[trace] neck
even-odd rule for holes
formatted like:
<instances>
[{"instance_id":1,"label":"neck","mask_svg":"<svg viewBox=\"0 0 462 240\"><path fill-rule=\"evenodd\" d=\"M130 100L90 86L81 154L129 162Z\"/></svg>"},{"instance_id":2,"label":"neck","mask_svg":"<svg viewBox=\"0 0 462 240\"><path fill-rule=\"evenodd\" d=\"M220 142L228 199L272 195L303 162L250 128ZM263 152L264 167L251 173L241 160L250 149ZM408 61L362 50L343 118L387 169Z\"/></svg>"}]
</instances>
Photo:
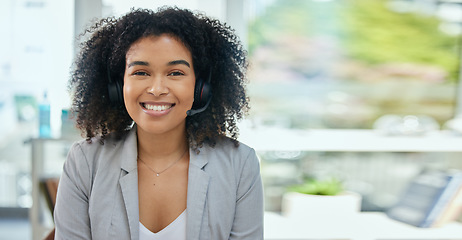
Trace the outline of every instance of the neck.
<instances>
[{"instance_id":1,"label":"neck","mask_svg":"<svg viewBox=\"0 0 462 240\"><path fill-rule=\"evenodd\" d=\"M188 147L188 142L185 131L171 132L168 134L156 135L145 132L138 128L137 130L138 150L138 156L146 161L153 161L169 159L173 156L183 153Z\"/></svg>"}]
</instances>

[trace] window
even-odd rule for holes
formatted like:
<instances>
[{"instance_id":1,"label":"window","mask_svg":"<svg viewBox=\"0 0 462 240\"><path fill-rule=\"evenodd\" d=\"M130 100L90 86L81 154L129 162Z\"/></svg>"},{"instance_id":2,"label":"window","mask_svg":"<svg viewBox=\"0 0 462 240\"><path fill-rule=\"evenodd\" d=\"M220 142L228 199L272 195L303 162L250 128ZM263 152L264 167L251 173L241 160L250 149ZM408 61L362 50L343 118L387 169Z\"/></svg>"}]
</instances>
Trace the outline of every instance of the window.
<instances>
[{"instance_id":1,"label":"window","mask_svg":"<svg viewBox=\"0 0 462 240\"><path fill-rule=\"evenodd\" d=\"M267 125L274 125L286 128L308 129L319 128L343 128L370 129L376 127L377 120L386 115L404 116L413 115L439 129L450 119L454 118L458 84L460 73L462 20L447 17L452 16L462 16L462 3L449 6L442 1L348 0L343 1L323 0L255 1L251 3L251 13L248 38L252 68L250 74L254 121Z\"/></svg>"}]
</instances>

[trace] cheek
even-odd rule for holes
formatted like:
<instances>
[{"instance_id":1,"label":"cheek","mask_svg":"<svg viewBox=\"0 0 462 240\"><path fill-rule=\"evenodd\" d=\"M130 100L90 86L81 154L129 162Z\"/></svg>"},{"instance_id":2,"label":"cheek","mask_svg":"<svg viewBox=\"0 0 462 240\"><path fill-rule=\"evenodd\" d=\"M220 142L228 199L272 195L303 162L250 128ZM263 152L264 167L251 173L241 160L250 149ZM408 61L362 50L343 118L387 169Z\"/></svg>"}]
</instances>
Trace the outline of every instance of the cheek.
<instances>
[{"instance_id":1,"label":"cheek","mask_svg":"<svg viewBox=\"0 0 462 240\"><path fill-rule=\"evenodd\" d=\"M136 87L129 83L131 82L127 81L124 81L123 92L124 102L127 109L128 111L130 107L130 105L136 104Z\"/></svg>"},{"instance_id":2,"label":"cheek","mask_svg":"<svg viewBox=\"0 0 462 240\"><path fill-rule=\"evenodd\" d=\"M124 99L125 99L129 98L131 90L131 86L127 85L129 84L124 83L123 89L123 93Z\"/></svg>"},{"instance_id":3,"label":"cheek","mask_svg":"<svg viewBox=\"0 0 462 240\"><path fill-rule=\"evenodd\" d=\"M130 97L131 88L125 83L124 82L123 90L123 94L125 105L127 105L127 101Z\"/></svg>"},{"instance_id":4,"label":"cheek","mask_svg":"<svg viewBox=\"0 0 462 240\"><path fill-rule=\"evenodd\" d=\"M194 81L193 83L189 85L187 89L185 89L185 95L189 97L187 97L188 100L188 104L191 104L191 107L194 100L194 96L195 86Z\"/></svg>"}]
</instances>

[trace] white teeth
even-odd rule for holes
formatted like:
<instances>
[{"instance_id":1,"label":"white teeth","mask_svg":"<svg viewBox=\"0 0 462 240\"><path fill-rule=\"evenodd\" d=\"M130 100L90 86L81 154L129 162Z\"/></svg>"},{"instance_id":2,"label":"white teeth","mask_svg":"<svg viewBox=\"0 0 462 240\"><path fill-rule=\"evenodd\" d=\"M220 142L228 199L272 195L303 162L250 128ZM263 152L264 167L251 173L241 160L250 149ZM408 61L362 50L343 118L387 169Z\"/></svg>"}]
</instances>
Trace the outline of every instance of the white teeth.
<instances>
[{"instance_id":1,"label":"white teeth","mask_svg":"<svg viewBox=\"0 0 462 240\"><path fill-rule=\"evenodd\" d=\"M163 111L168 109L171 108L172 105L154 105L144 104L144 107L149 110L159 111Z\"/></svg>"}]
</instances>

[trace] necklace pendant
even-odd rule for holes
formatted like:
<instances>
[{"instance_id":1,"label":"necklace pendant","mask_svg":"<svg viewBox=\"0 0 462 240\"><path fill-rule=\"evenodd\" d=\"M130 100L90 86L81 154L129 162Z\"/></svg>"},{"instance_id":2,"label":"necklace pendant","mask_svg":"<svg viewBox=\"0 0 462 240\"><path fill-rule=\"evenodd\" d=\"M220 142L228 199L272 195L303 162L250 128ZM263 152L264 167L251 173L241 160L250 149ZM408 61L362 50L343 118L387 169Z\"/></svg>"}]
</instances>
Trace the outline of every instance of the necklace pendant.
<instances>
[{"instance_id":1,"label":"necklace pendant","mask_svg":"<svg viewBox=\"0 0 462 240\"><path fill-rule=\"evenodd\" d=\"M159 177L159 173L156 173L156 176Z\"/></svg>"}]
</instances>

